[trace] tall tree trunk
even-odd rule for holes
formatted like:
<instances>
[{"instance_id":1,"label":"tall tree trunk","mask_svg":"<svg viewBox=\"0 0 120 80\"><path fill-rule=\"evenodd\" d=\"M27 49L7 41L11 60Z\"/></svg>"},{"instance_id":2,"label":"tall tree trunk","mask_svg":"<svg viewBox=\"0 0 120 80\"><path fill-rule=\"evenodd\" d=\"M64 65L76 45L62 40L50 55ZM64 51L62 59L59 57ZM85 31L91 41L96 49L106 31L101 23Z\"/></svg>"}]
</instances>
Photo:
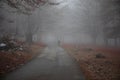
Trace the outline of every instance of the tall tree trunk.
<instances>
[{"instance_id":1,"label":"tall tree trunk","mask_svg":"<svg viewBox=\"0 0 120 80\"><path fill-rule=\"evenodd\" d=\"M29 34L26 34L26 41L28 44L32 44L33 40L32 41L33 37L31 33L27 33Z\"/></svg>"},{"instance_id":2,"label":"tall tree trunk","mask_svg":"<svg viewBox=\"0 0 120 80\"><path fill-rule=\"evenodd\" d=\"M19 23L17 22L20 22L16 19L18 18L17 13L15 13L15 36L14 34L15 39L18 39L18 29Z\"/></svg>"},{"instance_id":3,"label":"tall tree trunk","mask_svg":"<svg viewBox=\"0 0 120 80\"><path fill-rule=\"evenodd\" d=\"M28 44L32 44L33 40L33 37L32 28L30 24L30 16L28 14L28 23L26 33L26 41Z\"/></svg>"},{"instance_id":4,"label":"tall tree trunk","mask_svg":"<svg viewBox=\"0 0 120 80\"><path fill-rule=\"evenodd\" d=\"M120 38L118 38L118 44L120 47Z\"/></svg>"},{"instance_id":5,"label":"tall tree trunk","mask_svg":"<svg viewBox=\"0 0 120 80\"><path fill-rule=\"evenodd\" d=\"M108 46L108 40L109 39L105 38L104 39L105 46Z\"/></svg>"},{"instance_id":6,"label":"tall tree trunk","mask_svg":"<svg viewBox=\"0 0 120 80\"><path fill-rule=\"evenodd\" d=\"M95 44L97 44L97 40L95 36L93 39L93 44L97 45Z\"/></svg>"},{"instance_id":7,"label":"tall tree trunk","mask_svg":"<svg viewBox=\"0 0 120 80\"><path fill-rule=\"evenodd\" d=\"M97 36L92 36L93 40L92 39L92 44L95 45L97 44Z\"/></svg>"},{"instance_id":8,"label":"tall tree trunk","mask_svg":"<svg viewBox=\"0 0 120 80\"><path fill-rule=\"evenodd\" d=\"M114 39L115 43L115 47L116 46L118 45L117 38Z\"/></svg>"}]
</instances>

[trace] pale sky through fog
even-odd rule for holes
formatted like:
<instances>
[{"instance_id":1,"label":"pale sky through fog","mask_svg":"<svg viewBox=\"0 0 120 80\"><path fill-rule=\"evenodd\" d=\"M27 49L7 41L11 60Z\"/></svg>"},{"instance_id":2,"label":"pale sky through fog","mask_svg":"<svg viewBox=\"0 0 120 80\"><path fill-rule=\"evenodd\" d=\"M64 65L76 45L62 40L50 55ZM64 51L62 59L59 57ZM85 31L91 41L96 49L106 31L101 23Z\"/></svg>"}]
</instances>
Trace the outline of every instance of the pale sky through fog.
<instances>
[{"instance_id":1,"label":"pale sky through fog","mask_svg":"<svg viewBox=\"0 0 120 80\"><path fill-rule=\"evenodd\" d=\"M89 39L90 39L88 35L84 34L82 34L84 26L83 28L82 20L84 19L82 19L84 12L84 7L82 8L81 9L82 5L80 7L80 4L83 4L78 1L80 0L66 0L66 1L61 3L60 5L52 6L47 6L43 7L41 12L40 13L41 16L43 16L42 19L42 29L44 33L43 34L43 38L41 38L45 41L50 39L50 41L52 36L53 37L55 37L52 39L56 39L60 38L58 39L63 40L66 42L77 42L81 41L84 42L85 41L89 42L88 38ZM51 37L49 36L51 35Z\"/></svg>"}]
</instances>

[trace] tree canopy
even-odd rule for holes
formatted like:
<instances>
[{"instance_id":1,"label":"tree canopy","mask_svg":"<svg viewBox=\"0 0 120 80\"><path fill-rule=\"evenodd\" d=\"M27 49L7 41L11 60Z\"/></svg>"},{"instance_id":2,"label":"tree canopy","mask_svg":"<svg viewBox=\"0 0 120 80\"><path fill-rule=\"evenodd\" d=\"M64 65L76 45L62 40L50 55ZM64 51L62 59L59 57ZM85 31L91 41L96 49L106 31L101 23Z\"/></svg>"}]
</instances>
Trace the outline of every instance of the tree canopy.
<instances>
[{"instance_id":1,"label":"tree canopy","mask_svg":"<svg viewBox=\"0 0 120 80\"><path fill-rule=\"evenodd\" d=\"M26 13L34 11L35 9L40 7L40 6L45 4L47 1L48 0L0 0L3 2L7 4L11 7L16 9L21 12Z\"/></svg>"}]
</instances>

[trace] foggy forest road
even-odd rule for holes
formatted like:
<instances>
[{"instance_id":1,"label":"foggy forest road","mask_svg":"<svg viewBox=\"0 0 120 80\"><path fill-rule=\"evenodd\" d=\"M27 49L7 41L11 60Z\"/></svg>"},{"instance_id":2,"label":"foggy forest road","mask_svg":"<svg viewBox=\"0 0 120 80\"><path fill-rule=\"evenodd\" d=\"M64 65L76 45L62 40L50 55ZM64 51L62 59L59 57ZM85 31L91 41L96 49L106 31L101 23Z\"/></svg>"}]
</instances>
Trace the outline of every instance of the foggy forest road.
<instances>
[{"instance_id":1,"label":"foggy forest road","mask_svg":"<svg viewBox=\"0 0 120 80\"><path fill-rule=\"evenodd\" d=\"M3 80L85 80L83 75L80 70L79 67L74 60L75 59L73 59L67 54L65 50L60 47L50 47L52 48L47 47L43 50L42 54L41 54L35 59L30 62L22 67L22 68L15 70L17 71L12 72L6 76Z\"/></svg>"}]
</instances>

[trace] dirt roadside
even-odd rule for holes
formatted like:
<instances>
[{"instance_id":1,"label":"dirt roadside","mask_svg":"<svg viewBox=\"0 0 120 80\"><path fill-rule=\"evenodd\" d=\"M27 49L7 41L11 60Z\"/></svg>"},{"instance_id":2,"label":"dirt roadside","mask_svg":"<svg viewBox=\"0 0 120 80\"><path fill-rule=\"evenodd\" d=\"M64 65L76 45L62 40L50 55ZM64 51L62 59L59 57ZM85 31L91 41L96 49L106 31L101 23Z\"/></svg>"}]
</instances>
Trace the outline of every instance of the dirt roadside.
<instances>
[{"instance_id":1,"label":"dirt roadside","mask_svg":"<svg viewBox=\"0 0 120 80\"><path fill-rule=\"evenodd\" d=\"M101 47L90 47L76 46L78 47L71 45L72 46L68 45L70 46L64 46L64 47L69 54L76 59L76 60L80 65L80 67L85 75L86 79L89 80L120 80L120 68L119 70L120 66L120 49L111 48Z\"/></svg>"},{"instance_id":2,"label":"dirt roadside","mask_svg":"<svg viewBox=\"0 0 120 80\"><path fill-rule=\"evenodd\" d=\"M26 48L28 49L21 51L13 51L15 52L10 51L6 51L2 52L1 50L0 55L0 76L2 76L20 67L21 66L22 66L27 63L27 62L31 60L39 54L37 53L41 53L39 52L45 47L42 45L38 44L34 44L29 47Z\"/></svg>"}]
</instances>

